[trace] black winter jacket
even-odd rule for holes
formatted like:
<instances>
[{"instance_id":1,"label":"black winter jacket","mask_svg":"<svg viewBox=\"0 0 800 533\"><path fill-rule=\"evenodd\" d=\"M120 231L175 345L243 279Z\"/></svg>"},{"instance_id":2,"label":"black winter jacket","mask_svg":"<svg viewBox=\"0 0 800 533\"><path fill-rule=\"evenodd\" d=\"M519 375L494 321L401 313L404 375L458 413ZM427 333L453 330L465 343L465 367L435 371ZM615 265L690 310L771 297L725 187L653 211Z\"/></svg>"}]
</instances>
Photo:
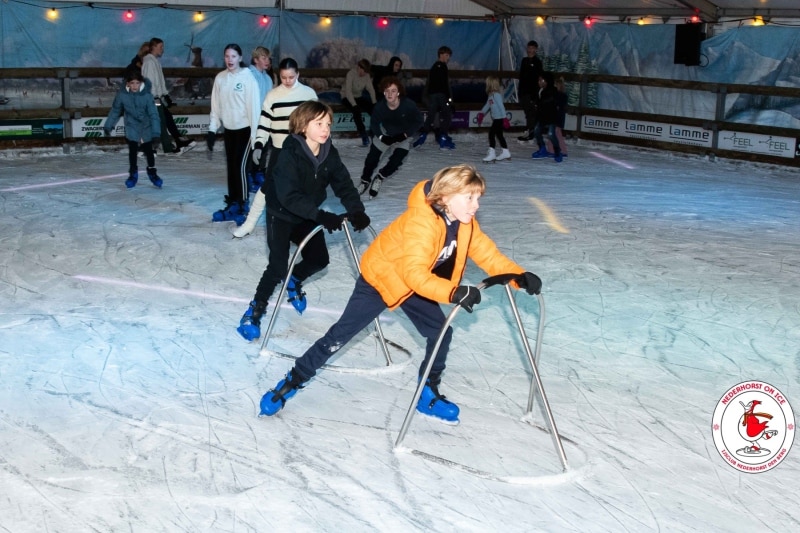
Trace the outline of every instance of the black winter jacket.
<instances>
[{"instance_id":1,"label":"black winter jacket","mask_svg":"<svg viewBox=\"0 0 800 533\"><path fill-rule=\"evenodd\" d=\"M364 212L365 208L349 174L330 138L320 148L320 157L313 156L303 137L296 134L288 135L284 142L276 163L265 179L266 205L269 214L293 223L309 220L315 221L319 211L319 207L327 197L326 188L330 185L335 195L339 198L347 213Z\"/></svg>"}]
</instances>

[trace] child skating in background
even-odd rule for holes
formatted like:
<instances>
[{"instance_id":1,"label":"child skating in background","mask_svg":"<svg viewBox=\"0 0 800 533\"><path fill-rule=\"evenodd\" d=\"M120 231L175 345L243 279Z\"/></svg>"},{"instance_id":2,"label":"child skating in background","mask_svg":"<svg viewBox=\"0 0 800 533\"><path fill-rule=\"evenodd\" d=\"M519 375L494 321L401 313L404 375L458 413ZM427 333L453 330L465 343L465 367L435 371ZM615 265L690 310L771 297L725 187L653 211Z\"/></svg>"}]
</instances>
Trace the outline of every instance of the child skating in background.
<instances>
[{"instance_id":1,"label":"child skating in background","mask_svg":"<svg viewBox=\"0 0 800 533\"><path fill-rule=\"evenodd\" d=\"M157 174L153 149L153 141L160 138L160 119L150 89L150 82L146 81L138 70L131 69L126 72L124 79L125 84L116 95L108 116L103 127L105 136L110 136L123 112L125 117L125 135L129 149L129 175L125 182L126 188L133 188L137 184L138 178L137 152L141 150L145 154L147 165L147 176L156 187L161 188L164 182Z\"/></svg>"},{"instance_id":2,"label":"child skating in background","mask_svg":"<svg viewBox=\"0 0 800 533\"><path fill-rule=\"evenodd\" d=\"M565 125L566 111L568 100L568 96L565 89L565 81L563 77L559 77L554 83L555 91L555 104L556 112L555 133L559 143L562 157L567 157L567 147L563 133L563 129Z\"/></svg>"},{"instance_id":3,"label":"child skating in background","mask_svg":"<svg viewBox=\"0 0 800 533\"><path fill-rule=\"evenodd\" d=\"M479 207L479 199L485 191L485 181L473 166L460 165L441 169L432 179L419 182L409 194L407 210L378 235L365 252L361 261L362 274L357 278L354 290L340 319L296 361L294 366L276 386L265 394L260 403L261 415L273 415L341 348L370 323L385 309L403 309L415 328L426 340L426 353L419 370L419 380L423 375L446 318L439 304L456 303L469 312L482 299L477 287L461 284L468 257L490 275L509 273L519 274L515 285L537 295L541 288L541 280L501 253L491 239L483 233L474 217ZM419 412L452 424L458 423L459 407L440 394L438 388L445 365L453 330L448 327L417 406Z\"/></svg>"},{"instance_id":4,"label":"child skating in background","mask_svg":"<svg viewBox=\"0 0 800 533\"><path fill-rule=\"evenodd\" d=\"M333 112L326 104L313 100L302 103L289 116L288 124L289 134L283 142L274 167L266 174L263 186L267 213L267 240L269 251L268 265L261 278L249 307L241 319L237 331L248 341L260 338L260 323L274 289L285 280L288 273L290 243L299 244L320 224L330 233L340 229L345 216L349 219L355 231L361 231L371 224L348 171L331 141L330 134ZM306 309L306 302L301 283L309 277L325 268L330 261L323 232L318 232L311 238L301 252L302 260L296 264L287 289L288 299L300 314ZM326 199L326 189L329 185L346 210L346 215L337 215L319 208Z\"/></svg>"},{"instance_id":5,"label":"child skating in background","mask_svg":"<svg viewBox=\"0 0 800 533\"><path fill-rule=\"evenodd\" d=\"M511 158L503 132L508 120L506 117L506 112L503 101L500 80L496 77L490 76L486 78L486 91L488 98L486 103L478 114L477 119L479 127L487 112L491 113L492 121L488 135L490 147L483 161L488 162L505 160ZM496 151L496 141L498 141L502 150L498 155Z\"/></svg>"}]
</instances>

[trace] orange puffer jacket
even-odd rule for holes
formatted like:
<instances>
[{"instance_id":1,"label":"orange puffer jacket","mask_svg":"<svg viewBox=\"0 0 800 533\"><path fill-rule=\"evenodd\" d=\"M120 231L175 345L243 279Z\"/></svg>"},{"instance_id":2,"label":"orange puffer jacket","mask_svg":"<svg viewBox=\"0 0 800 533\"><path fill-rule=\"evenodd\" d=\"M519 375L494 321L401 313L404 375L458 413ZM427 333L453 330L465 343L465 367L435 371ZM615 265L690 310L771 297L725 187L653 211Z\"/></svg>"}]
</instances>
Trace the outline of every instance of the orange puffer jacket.
<instances>
[{"instance_id":1,"label":"orange puffer jacket","mask_svg":"<svg viewBox=\"0 0 800 533\"><path fill-rule=\"evenodd\" d=\"M523 273L524 269L500 252L493 241L483 232L474 218L470 224L460 224L458 233L455 265L450 279L442 279L431 272L443 247L446 236L446 223L425 200L424 188L427 181L422 181L415 186L408 198L408 209L383 230L368 248L362 257L361 268L364 279L377 290L390 309L396 308L414 293L441 303L449 303L452 292L461 282L468 256L489 275L508 273Z\"/></svg>"}]
</instances>

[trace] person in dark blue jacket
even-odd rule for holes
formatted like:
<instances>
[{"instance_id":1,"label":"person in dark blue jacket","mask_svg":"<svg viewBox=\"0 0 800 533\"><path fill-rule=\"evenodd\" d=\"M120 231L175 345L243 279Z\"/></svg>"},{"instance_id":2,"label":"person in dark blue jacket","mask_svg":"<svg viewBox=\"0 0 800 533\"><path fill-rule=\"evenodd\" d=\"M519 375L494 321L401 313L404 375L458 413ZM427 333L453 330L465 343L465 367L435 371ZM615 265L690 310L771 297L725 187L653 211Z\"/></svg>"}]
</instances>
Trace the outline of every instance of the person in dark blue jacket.
<instances>
[{"instance_id":1,"label":"person in dark blue jacket","mask_svg":"<svg viewBox=\"0 0 800 533\"><path fill-rule=\"evenodd\" d=\"M261 278L249 307L241 319L237 331L248 341L260 338L260 322L273 291L287 278L290 246L292 242L299 244L320 224L330 233L339 230L346 216L356 232L369 227L370 221L349 173L330 139L330 130L333 117L332 109L326 104L312 100L300 104L289 116L289 135L285 139L273 170L266 174L262 187L265 191L267 216L267 240L269 251L268 265ZM296 264L287 289L289 300L300 315L306 309L306 300L301 285L304 280L325 268L330 261L323 232L318 232L311 238L301 253L302 260ZM346 214L335 214L318 208L326 199L329 185L346 210Z\"/></svg>"},{"instance_id":2,"label":"person in dark blue jacket","mask_svg":"<svg viewBox=\"0 0 800 533\"><path fill-rule=\"evenodd\" d=\"M124 183L129 188L133 188L138 180L137 152L141 150L145 155L147 163L147 175L153 184L160 189L164 182L158 175L155 166L155 159L153 151L153 141L160 138L160 121L150 88L150 82L145 80L140 72L134 69L130 69L126 73L124 78L125 84L116 95L110 112L103 127L105 136L109 137L124 111L125 123L124 129L129 149L129 176Z\"/></svg>"}]
</instances>

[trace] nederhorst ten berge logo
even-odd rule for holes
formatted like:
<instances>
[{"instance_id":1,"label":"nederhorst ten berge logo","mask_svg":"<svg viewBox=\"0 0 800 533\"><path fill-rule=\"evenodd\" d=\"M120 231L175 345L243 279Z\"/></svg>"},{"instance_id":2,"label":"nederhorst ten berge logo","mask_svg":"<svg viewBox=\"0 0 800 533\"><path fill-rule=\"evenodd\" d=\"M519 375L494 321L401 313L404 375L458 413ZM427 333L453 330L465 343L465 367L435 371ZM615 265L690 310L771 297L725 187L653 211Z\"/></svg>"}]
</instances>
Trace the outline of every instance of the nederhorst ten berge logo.
<instances>
[{"instance_id":1,"label":"nederhorst ten berge logo","mask_svg":"<svg viewBox=\"0 0 800 533\"><path fill-rule=\"evenodd\" d=\"M723 394L714 411L712 425L713 438L718 451L724 460L732 467L746 473L758 473L772 469L785 459L793 443L795 428L793 411L786 397L772 385L757 381L750 381L736 384Z\"/></svg>"}]
</instances>

